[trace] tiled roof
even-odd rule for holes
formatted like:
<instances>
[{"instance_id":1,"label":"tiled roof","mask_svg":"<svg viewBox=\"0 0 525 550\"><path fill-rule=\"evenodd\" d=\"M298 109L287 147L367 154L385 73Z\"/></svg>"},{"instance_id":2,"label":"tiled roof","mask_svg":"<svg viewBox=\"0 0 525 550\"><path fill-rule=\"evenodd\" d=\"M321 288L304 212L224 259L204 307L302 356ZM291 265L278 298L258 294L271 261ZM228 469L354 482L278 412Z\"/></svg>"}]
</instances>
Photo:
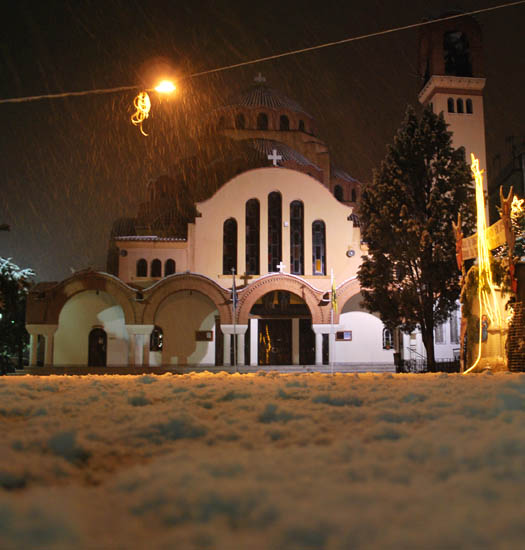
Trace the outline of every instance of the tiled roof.
<instances>
[{"instance_id":1,"label":"tiled roof","mask_svg":"<svg viewBox=\"0 0 525 550\"><path fill-rule=\"evenodd\" d=\"M260 85L253 86L237 95L231 97L222 108L235 107L262 107L276 110L281 109L286 109L294 112L303 113L311 118L311 116L296 102L287 97L277 90Z\"/></svg>"},{"instance_id":2,"label":"tiled roof","mask_svg":"<svg viewBox=\"0 0 525 550\"><path fill-rule=\"evenodd\" d=\"M283 161L294 161L298 164L304 166L311 166L320 172L321 169L300 153L287 145L278 141L263 139L254 139L252 140L246 140L253 143L254 148L260 153L266 157L272 153L274 149L276 150L278 155L282 156L282 161L277 161L280 166Z\"/></svg>"},{"instance_id":3,"label":"tiled roof","mask_svg":"<svg viewBox=\"0 0 525 550\"><path fill-rule=\"evenodd\" d=\"M331 168L331 173L332 177L333 177L352 183L360 183L359 181L348 174L348 173L341 169L334 167Z\"/></svg>"}]
</instances>

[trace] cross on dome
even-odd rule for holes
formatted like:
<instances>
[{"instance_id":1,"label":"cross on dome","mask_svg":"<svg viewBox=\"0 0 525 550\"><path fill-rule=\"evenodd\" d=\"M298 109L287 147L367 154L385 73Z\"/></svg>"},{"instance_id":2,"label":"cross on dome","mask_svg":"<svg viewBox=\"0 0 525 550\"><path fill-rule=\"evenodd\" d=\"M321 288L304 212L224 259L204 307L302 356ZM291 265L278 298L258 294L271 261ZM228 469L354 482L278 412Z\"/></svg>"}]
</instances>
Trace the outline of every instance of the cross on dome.
<instances>
[{"instance_id":1,"label":"cross on dome","mask_svg":"<svg viewBox=\"0 0 525 550\"><path fill-rule=\"evenodd\" d=\"M270 154L267 156L268 160L271 160L273 164L273 166L277 166L277 161L282 160L282 155L278 155L277 152L278 151L274 148L272 152L272 154Z\"/></svg>"},{"instance_id":2,"label":"cross on dome","mask_svg":"<svg viewBox=\"0 0 525 550\"><path fill-rule=\"evenodd\" d=\"M254 78L254 82L261 84L266 82L266 78L259 72Z\"/></svg>"}]
</instances>

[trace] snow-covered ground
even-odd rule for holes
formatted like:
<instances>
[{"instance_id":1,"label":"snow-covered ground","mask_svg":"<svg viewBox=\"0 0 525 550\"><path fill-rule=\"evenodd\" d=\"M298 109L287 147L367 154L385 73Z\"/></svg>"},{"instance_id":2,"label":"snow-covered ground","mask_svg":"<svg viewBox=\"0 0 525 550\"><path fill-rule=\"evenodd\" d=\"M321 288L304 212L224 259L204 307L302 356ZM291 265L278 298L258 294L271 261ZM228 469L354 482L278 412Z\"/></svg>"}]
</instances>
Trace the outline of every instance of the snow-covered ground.
<instances>
[{"instance_id":1,"label":"snow-covered ground","mask_svg":"<svg viewBox=\"0 0 525 550\"><path fill-rule=\"evenodd\" d=\"M286 550L375 548L388 549L522 549L525 543L525 374L466 375L364 375L284 374L268 373L238 375L201 373L184 375L0 377L0 549L149 549Z\"/></svg>"}]
</instances>

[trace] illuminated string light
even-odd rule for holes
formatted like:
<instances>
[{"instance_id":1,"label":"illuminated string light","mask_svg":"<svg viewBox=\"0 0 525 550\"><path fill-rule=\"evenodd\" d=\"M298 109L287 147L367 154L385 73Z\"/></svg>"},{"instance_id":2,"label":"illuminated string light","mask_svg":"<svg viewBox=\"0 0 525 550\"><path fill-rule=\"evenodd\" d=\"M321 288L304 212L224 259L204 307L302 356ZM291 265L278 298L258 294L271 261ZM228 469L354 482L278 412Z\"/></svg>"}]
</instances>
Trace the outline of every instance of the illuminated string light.
<instances>
[{"instance_id":1,"label":"illuminated string light","mask_svg":"<svg viewBox=\"0 0 525 550\"><path fill-rule=\"evenodd\" d=\"M510 214L512 221L516 222L521 216L523 212L524 208L525 199L520 199L515 195L512 202L511 206L511 210Z\"/></svg>"},{"instance_id":2,"label":"illuminated string light","mask_svg":"<svg viewBox=\"0 0 525 550\"><path fill-rule=\"evenodd\" d=\"M136 112L131 116L131 121L134 125L139 126L141 133L145 136L149 135L144 132L142 124L149 117L149 113L151 108L151 102L149 96L146 92L141 92L134 98L134 107L136 108Z\"/></svg>"},{"instance_id":3,"label":"illuminated string light","mask_svg":"<svg viewBox=\"0 0 525 550\"><path fill-rule=\"evenodd\" d=\"M478 291L479 313L479 332L478 357L472 366L463 373L466 374L474 369L478 364L481 358L482 340L482 321L483 315L486 315L492 325L497 328L501 326L502 320L498 301L495 288L493 281L490 261L491 255L486 234L486 223L485 204L483 188L483 176L484 170L480 170L479 165L479 160L471 153L471 170L474 176L475 182L476 203L477 211L477 240L478 262Z\"/></svg>"}]
</instances>

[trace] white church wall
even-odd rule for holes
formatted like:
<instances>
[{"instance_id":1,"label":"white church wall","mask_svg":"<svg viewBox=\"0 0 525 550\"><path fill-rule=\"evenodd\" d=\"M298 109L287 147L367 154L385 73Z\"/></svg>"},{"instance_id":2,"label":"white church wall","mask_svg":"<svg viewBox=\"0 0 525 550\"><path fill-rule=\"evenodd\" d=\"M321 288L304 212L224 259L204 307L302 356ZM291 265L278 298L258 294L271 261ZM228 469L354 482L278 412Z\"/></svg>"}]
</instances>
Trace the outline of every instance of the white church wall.
<instances>
[{"instance_id":1,"label":"white church wall","mask_svg":"<svg viewBox=\"0 0 525 550\"><path fill-rule=\"evenodd\" d=\"M88 354L89 334L93 327L100 326L104 329L107 335L107 365L127 365L127 350L128 340L123 311L121 307L112 296L105 292L101 291L88 290L75 295L65 303L59 316L58 328L54 340L54 365L88 365Z\"/></svg>"},{"instance_id":2,"label":"white church wall","mask_svg":"<svg viewBox=\"0 0 525 550\"><path fill-rule=\"evenodd\" d=\"M182 291L169 296L160 306L155 317L155 325L162 327L163 333L162 365L182 365L186 364L207 365L215 365L215 318L218 312L211 300L198 292ZM211 331L213 336L212 341L196 341L196 331Z\"/></svg>"},{"instance_id":3,"label":"white church wall","mask_svg":"<svg viewBox=\"0 0 525 550\"><path fill-rule=\"evenodd\" d=\"M383 349L383 332L384 326L380 319L371 314L360 311L351 311L353 312L342 313L339 320L338 331L352 331L352 341L335 341L335 363L389 363L393 364L393 357L394 349L387 350Z\"/></svg>"},{"instance_id":4,"label":"white church wall","mask_svg":"<svg viewBox=\"0 0 525 550\"><path fill-rule=\"evenodd\" d=\"M337 201L326 187L311 177L292 170L281 168L261 168L244 173L234 178L218 190L211 199L197 204L197 209L203 215L195 221L194 271L206 275L223 285L229 276L222 274L223 225L225 220L231 217L237 221L237 274L245 273L245 206L248 199L257 198L260 204L260 275L267 274L268 226L268 213L267 206L269 192L278 191L282 194L282 244L284 271L289 273L290 253L290 202L300 199L304 205L304 237L305 279L318 288L330 288L330 269L334 269L337 282L355 275L360 262L360 232L347 217L353 212L352 208ZM326 229L326 253L327 267L325 276L312 276L312 223L316 220L324 220ZM346 253L351 248L355 250L354 257L348 257Z\"/></svg>"}]
</instances>

